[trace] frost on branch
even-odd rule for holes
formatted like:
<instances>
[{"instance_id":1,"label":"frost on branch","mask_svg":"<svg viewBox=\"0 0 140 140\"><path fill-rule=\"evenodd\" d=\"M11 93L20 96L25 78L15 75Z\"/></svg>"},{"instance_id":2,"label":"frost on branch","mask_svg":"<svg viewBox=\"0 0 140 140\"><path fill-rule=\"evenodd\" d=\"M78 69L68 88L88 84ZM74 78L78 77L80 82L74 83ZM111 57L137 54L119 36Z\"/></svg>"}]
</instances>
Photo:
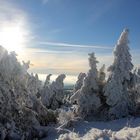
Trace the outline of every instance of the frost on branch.
<instances>
[{"instance_id":1,"label":"frost on branch","mask_svg":"<svg viewBox=\"0 0 140 140\"><path fill-rule=\"evenodd\" d=\"M101 105L100 98L98 96L98 89L99 91L98 82L98 72L96 67L96 63L98 63L98 62L95 57L94 54L95 53L91 53L90 55L89 53L89 63L90 69L85 78L84 79L82 87L76 92L75 96L73 96L72 95L71 100L76 100L77 104L77 114L82 117L86 117L90 114L94 114L98 109Z\"/></svg>"},{"instance_id":2,"label":"frost on branch","mask_svg":"<svg viewBox=\"0 0 140 140\"><path fill-rule=\"evenodd\" d=\"M116 118L122 117L128 115L132 108L133 107L132 104L129 94L128 88L128 84L130 80L130 76L132 68L133 70L133 65L131 61L131 54L129 53L129 49L128 42L129 44L128 37L128 33L129 33L128 29L125 29L122 33L118 41L114 51L114 61L112 65L108 68L108 70L110 73L109 78L105 87L105 91L104 95L105 95L107 99L106 103L110 106L109 114L110 116L114 116Z\"/></svg>"},{"instance_id":3,"label":"frost on branch","mask_svg":"<svg viewBox=\"0 0 140 140\"><path fill-rule=\"evenodd\" d=\"M64 80L66 76L63 74L62 74L58 76L55 81L51 82L53 83L48 85L49 86L44 86L44 89L42 90L41 99L43 104L48 108L54 109L58 108L63 104L64 92L64 85L63 80Z\"/></svg>"}]
</instances>

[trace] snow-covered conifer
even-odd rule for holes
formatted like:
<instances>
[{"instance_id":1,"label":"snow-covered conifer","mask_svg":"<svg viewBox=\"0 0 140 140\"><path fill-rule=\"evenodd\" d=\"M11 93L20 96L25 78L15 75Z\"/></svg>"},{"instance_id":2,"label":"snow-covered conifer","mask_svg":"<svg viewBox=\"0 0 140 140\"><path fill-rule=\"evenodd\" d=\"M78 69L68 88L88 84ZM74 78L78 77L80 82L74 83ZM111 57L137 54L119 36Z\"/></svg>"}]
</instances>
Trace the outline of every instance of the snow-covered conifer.
<instances>
[{"instance_id":1,"label":"snow-covered conifer","mask_svg":"<svg viewBox=\"0 0 140 140\"><path fill-rule=\"evenodd\" d=\"M55 119L55 116L53 112L48 111L37 98L36 95L39 90L41 84L39 78L38 80L38 75L31 75L27 72L30 63L28 61L27 63L23 62L23 64L19 63L17 59L16 55L14 52L8 53L4 48L0 46L0 125L0 130L3 126L6 131L5 135L7 139L17 139L17 135L21 140L21 136L25 133L27 133L33 137L32 133L33 127L37 127L41 124L44 123L46 124L50 122L54 116ZM7 123L8 124L8 128L6 128Z\"/></svg>"},{"instance_id":2,"label":"snow-covered conifer","mask_svg":"<svg viewBox=\"0 0 140 140\"><path fill-rule=\"evenodd\" d=\"M113 116L118 118L121 117L128 115L131 110L132 105L131 100L129 97L128 84L128 83L130 80L130 75L132 68L133 70L133 65L131 61L131 55L129 51L129 49L128 42L129 44L128 36L129 30L127 29L125 29L122 33L118 41L114 51L114 61L112 65L108 68L108 70L110 73L107 83L104 90L105 90L104 96L105 95L107 99L106 102L110 107L109 114L110 116L114 115Z\"/></svg>"},{"instance_id":3,"label":"snow-covered conifer","mask_svg":"<svg viewBox=\"0 0 140 140\"><path fill-rule=\"evenodd\" d=\"M140 68L135 68L133 72L132 74L131 72L131 79L129 85L130 90L131 92L131 96L133 97L133 101L134 100L136 104L140 101Z\"/></svg>"},{"instance_id":4,"label":"snow-covered conifer","mask_svg":"<svg viewBox=\"0 0 140 140\"><path fill-rule=\"evenodd\" d=\"M44 85L44 87L48 86L50 83L50 78L52 75L53 74L48 74L50 75L47 75Z\"/></svg>"},{"instance_id":5,"label":"snow-covered conifer","mask_svg":"<svg viewBox=\"0 0 140 140\"><path fill-rule=\"evenodd\" d=\"M81 88L81 89L76 92L75 96L72 97L71 100L76 100L77 104L77 114L84 118L85 117L89 115L90 113L93 114L96 112L101 105L100 98L98 96L98 89L99 91L98 82L98 73L96 63L98 63L98 62L95 57L94 54L95 53L91 53L90 55L89 53L89 64L90 68L89 72L88 72L86 77L84 79L83 84Z\"/></svg>"},{"instance_id":6,"label":"snow-covered conifer","mask_svg":"<svg viewBox=\"0 0 140 140\"><path fill-rule=\"evenodd\" d=\"M29 75L27 81L27 88L29 92L33 95L34 93L34 95L41 94L38 92L40 92L42 85L41 81L39 79L37 74L36 73L34 77L34 75Z\"/></svg>"},{"instance_id":7,"label":"snow-covered conifer","mask_svg":"<svg viewBox=\"0 0 140 140\"><path fill-rule=\"evenodd\" d=\"M103 84L105 81L105 75L106 77L105 70L105 64L100 68L99 73L99 77L98 75L99 80L99 84Z\"/></svg>"},{"instance_id":8,"label":"snow-covered conifer","mask_svg":"<svg viewBox=\"0 0 140 140\"><path fill-rule=\"evenodd\" d=\"M66 76L63 74L62 74L58 76L55 81L51 82L53 83L45 87L44 88L42 91L41 98L42 102L46 107L54 109L59 108L62 103L63 103L64 93L64 85L63 80L64 80Z\"/></svg>"},{"instance_id":9,"label":"snow-covered conifer","mask_svg":"<svg viewBox=\"0 0 140 140\"><path fill-rule=\"evenodd\" d=\"M75 85L74 88L74 92L75 92L81 88L83 84L83 81L86 75L86 74L81 72L78 76L78 80L77 80Z\"/></svg>"}]
</instances>

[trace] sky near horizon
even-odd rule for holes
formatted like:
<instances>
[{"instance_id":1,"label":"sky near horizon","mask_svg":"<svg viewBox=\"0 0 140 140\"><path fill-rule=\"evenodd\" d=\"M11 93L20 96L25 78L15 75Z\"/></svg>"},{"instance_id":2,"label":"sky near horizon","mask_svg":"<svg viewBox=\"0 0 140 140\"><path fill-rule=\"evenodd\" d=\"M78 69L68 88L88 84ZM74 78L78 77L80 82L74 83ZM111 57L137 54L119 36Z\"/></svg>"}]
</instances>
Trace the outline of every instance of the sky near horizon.
<instances>
[{"instance_id":1,"label":"sky near horizon","mask_svg":"<svg viewBox=\"0 0 140 140\"><path fill-rule=\"evenodd\" d=\"M140 16L140 0L0 0L0 45L1 45L10 51L16 51L20 60L31 60L31 66L29 72L38 73L41 79L44 79L46 75L50 73L54 74L54 79L59 73L64 73L69 76L67 76L66 83L72 83L76 80L76 76L81 72L87 72L88 68L88 53L94 52L99 62L98 66L101 67L102 64L106 64L107 68L111 64L113 57L112 51L121 33L124 28L129 28L130 32L129 39L131 44L129 44L132 54L133 62L137 67L140 63L139 61L140 59Z\"/></svg>"}]
</instances>

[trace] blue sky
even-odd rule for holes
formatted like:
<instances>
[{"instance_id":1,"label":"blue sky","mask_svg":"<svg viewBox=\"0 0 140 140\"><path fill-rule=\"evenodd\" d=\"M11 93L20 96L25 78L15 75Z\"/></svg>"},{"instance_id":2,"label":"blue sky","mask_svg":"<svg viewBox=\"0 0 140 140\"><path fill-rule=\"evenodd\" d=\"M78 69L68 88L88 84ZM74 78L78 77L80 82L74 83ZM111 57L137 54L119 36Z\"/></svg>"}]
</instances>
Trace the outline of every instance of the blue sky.
<instances>
[{"instance_id":1,"label":"blue sky","mask_svg":"<svg viewBox=\"0 0 140 140\"><path fill-rule=\"evenodd\" d=\"M18 0L18 3L21 8L27 12L30 18L31 22L37 26L35 29L35 33L39 34L39 38L46 40L60 42L67 42L81 44L89 44L111 45L115 43L119 35L123 28L128 27L131 32L131 41L138 42L138 36L140 36L140 33L137 31L140 24L140 8L139 10L140 5L140 1L136 0L47 0L45 4L41 3L41 0L29 0L25 2L25 0Z\"/></svg>"},{"instance_id":2,"label":"blue sky","mask_svg":"<svg viewBox=\"0 0 140 140\"><path fill-rule=\"evenodd\" d=\"M97 57L100 62L99 67L104 63L108 66L112 61L113 56L112 53L113 48L118 39L121 32L126 27L130 29L130 46L133 57L133 61L136 66L139 65L139 61L140 57L139 55L140 51L139 47L140 43L140 27L139 29L140 21L140 0L27 0L0 0L0 21L1 29L12 26L12 29L15 30L15 28L18 24L17 34L14 34L18 36L18 32L22 33L20 39L14 39L19 40L18 44L11 42L15 45L19 45L18 49L15 47L9 49L19 51L19 58L26 60L30 59L32 64L30 71L31 72L39 73L43 78L43 74L52 73L55 75L62 73L65 73L70 76L69 80L73 81L75 80L74 76L75 76L82 71L85 72L88 70L88 60L87 62L88 53L94 51ZM3 36L3 32L6 32L0 30L0 37ZM2 45L10 45L5 43L0 40Z\"/></svg>"}]
</instances>

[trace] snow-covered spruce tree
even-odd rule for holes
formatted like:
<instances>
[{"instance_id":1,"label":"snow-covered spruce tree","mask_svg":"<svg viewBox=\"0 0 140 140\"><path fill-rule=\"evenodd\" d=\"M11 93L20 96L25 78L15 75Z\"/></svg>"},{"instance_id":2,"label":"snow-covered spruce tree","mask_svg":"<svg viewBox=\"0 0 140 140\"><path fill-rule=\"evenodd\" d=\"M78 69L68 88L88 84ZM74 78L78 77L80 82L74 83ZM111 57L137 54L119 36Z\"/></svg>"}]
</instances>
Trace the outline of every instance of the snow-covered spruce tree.
<instances>
[{"instance_id":1,"label":"snow-covered spruce tree","mask_svg":"<svg viewBox=\"0 0 140 140\"><path fill-rule=\"evenodd\" d=\"M135 68L133 72L134 73L131 73L130 87L131 85L133 89L134 88L139 84L140 84L140 68L138 67L139 68Z\"/></svg>"},{"instance_id":2,"label":"snow-covered spruce tree","mask_svg":"<svg viewBox=\"0 0 140 140\"><path fill-rule=\"evenodd\" d=\"M136 68L136 70L135 68L132 74L131 72L131 79L129 84L130 92L131 90L131 95L136 104L136 105L140 106L140 68Z\"/></svg>"},{"instance_id":3,"label":"snow-covered spruce tree","mask_svg":"<svg viewBox=\"0 0 140 140\"><path fill-rule=\"evenodd\" d=\"M137 69L137 73L140 77L140 67L138 67Z\"/></svg>"},{"instance_id":4,"label":"snow-covered spruce tree","mask_svg":"<svg viewBox=\"0 0 140 140\"><path fill-rule=\"evenodd\" d=\"M15 53L14 52L8 53L4 48L0 46L0 131L5 129L5 132L2 132L4 137L3 139L7 138L8 139L20 139L24 134L27 139L29 135L33 137L29 139L33 139L34 133L33 135L34 130L33 127L38 127L45 122L46 125L53 118L53 112L51 112L44 107L41 103L37 97L35 96L37 91L36 88L40 86L36 84L29 84L30 79L34 78L26 71L29 67L29 62L21 64L18 61ZM35 79L38 79L36 75Z\"/></svg>"},{"instance_id":5,"label":"snow-covered spruce tree","mask_svg":"<svg viewBox=\"0 0 140 140\"><path fill-rule=\"evenodd\" d=\"M100 85L101 83L101 85L105 83L105 76L106 78L105 69L105 64L103 64L103 65L100 69L98 73L98 81Z\"/></svg>"},{"instance_id":6,"label":"snow-covered spruce tree","mask_svg":"<svg viewBox=\"0 0 140 140\"><path fill-rule=\"evenodd\" d=\"M42 87L42 84L38 77L38 74L33 75L32 73L32 75L28 75L27 82L27 88L28 92L29 92L33 95L37 96L38 95L39 96L40 95L40 91Z\"/></svg>"},{"instance_id":7,"label":"snow-covered spruce tree","mask_svg":"<svg viewBox=\"0 0 140 140\"><path fill-rule=\"evenodd\" d=\"M72 92L75 92L81 88L83 84L83 81L86 75L86 74L81 72L78 76L78 81L77 79L76 83L74 87L74 91Z\"/></svg>"},{"instance_id":8,"label":"snow-covered spruce tree","mask_svg":"<svg viewBox=\"0 0 140 140\"><path fill-rule=\"evenodd\" d=\"M54 110L58 108L63 104L64 92L64 85L63 80L64 80L66 76L63 74L62 74L58 76L55 81L51 82L53 83L48 85L49 86L44 86L44 89L42 90L41 97L42 103L48 108L50 108Z\"/></svg>"},{"instance_id":9,"label":"snow-covered spruce tree","mask_svg":"<svg viewBox=\"0 0 140 140\"><path fill-rule=\"evenodd\" d=\"M129 82L129 88L131 99L135 104L135 108L133 109L135 109L133 113L133 115L140 116L140 68L138 67L134 69L130 76L131 76L131 78Z\"/></svg>"},{"instance_id":10,"label":"snow-covered spruce tree","mask_svg":"<svg viewBox=\"0 0 140 140\"><path fill-rule=\"evenodd\" d=\"M109 117L118 118L125 116L126 116L132 111L133 105L133 104L129 95L128 84L130 80L130 75L132 68L133 70L133 65L131 61L131 55L129 51L129 49L128 42L129 44L128 35L129 31L128 29L124 29L118 41L114 51L114 61L112 65L108 68L108 70L110 73L107 83L104 89L104 94L106 97L107 98L106 103L110 106L109 113Z\"/></svg>"},{"instance_id":11,"label":"snow-covered spruce tree","mask_svg":"<svg viewBox=\"0 0 140 140\"><path fill-rule=\"evenodd\" d=\"M81 88L82 89L79 89L75 95L71 97L71 103L72 101L72 100L77 102L77 109L76 111L77 115L83 118L84 118L91 114L96 114L96 113L98 109L101 105L100 98L98 96L99 87L98 86L98 73L96 65L97 62L98 64L98 62L95 57L94 54L95 53L91 53L90 55L89 53L89 63L90 69L85 78L84 79L83 84Z\"/></svg>"},{"instance_id":12,"label":"snow-covered spruce tree","mask_svg":"<svg viewBox=\"0 0 140 140\"><path fill-rule=\"evenodd\" d=\"M99 111L100 117L100 119L105 119L107 118L102 116L107 116L104 114L107 114L108 105L106 103L106 98L103 93L105 85L106 85L106 78L105 80L106 76L105 69L105 65L104 63L100 69L99 68L98 77L98 83L99 89L98 93L99 91L99 95L101 102L102 106L101 106Z\"/></svg>"},{"instance_id":13,"label":"snow-covered spruce tree","mask_svg":"<svg viewBox=\"0 0 140 140\"><path fill-rule=\"evenodd\" d=\"M72 104L76 103L77 98L80 98L77 96L80 96L79 92L80 93L78 90L80 90L83 84L84 79L86 76L86 74L81 72L78 76L78 78L74 87L73 91L71 92L70 99L70 103Z\"/></svg>"},{"instance_id":14,"label":"snow-covered spruce tree","mask_svg":"<svg viewBox=\"0 0 140 140\"><path fill-rule=\"evenodd\" d=\"M46 81L45 79L44 87L48 86L50 83L50 79L52 75L53 74L50 74L46 76Z\"/></svg>"},{"instance_id":15,"label":"snow-covered spruce tree","mask_svg":"<svg viewBox=\"0 0 140 140\"><path fill-rule=\"evenodd\" d=\"M25 64L21 65L17 60L15 52L9 53L2 47L0 47L0 86L1 106L0 104L1 108L0 111L1 119L0 123L3 123L4 120L6 122L2 125L5 125L5 123L9 123L10 127L12 122L14 122L15 123L17 127L23 128L23 122L20 121L20 116L24 115L23 114L23 110L25 103L26 97L28 96L28 92L26 90L26 76L27 72L25 66ZM32 123L38 122L33 119L33 121L30 121L30 125ZM34 117L34 113L33 115L31 111L30 113L30 116ZM25 122L24 122L25 124L27 123ZM31 126L29 125L28 125L29 127Z\"/></svg>"},{"instance_id":16,"label":"snow-covered spruce tree","mask_svg":"<svg viewBox=\"0 0 140 140\"><path fill-rule=\"evenodd\" d=\"M135 82L136 84L134 85L140 85L140 68L139 66L136 70L135 76L136 74L135 78Z\"/></svg>"}]
</instances>

